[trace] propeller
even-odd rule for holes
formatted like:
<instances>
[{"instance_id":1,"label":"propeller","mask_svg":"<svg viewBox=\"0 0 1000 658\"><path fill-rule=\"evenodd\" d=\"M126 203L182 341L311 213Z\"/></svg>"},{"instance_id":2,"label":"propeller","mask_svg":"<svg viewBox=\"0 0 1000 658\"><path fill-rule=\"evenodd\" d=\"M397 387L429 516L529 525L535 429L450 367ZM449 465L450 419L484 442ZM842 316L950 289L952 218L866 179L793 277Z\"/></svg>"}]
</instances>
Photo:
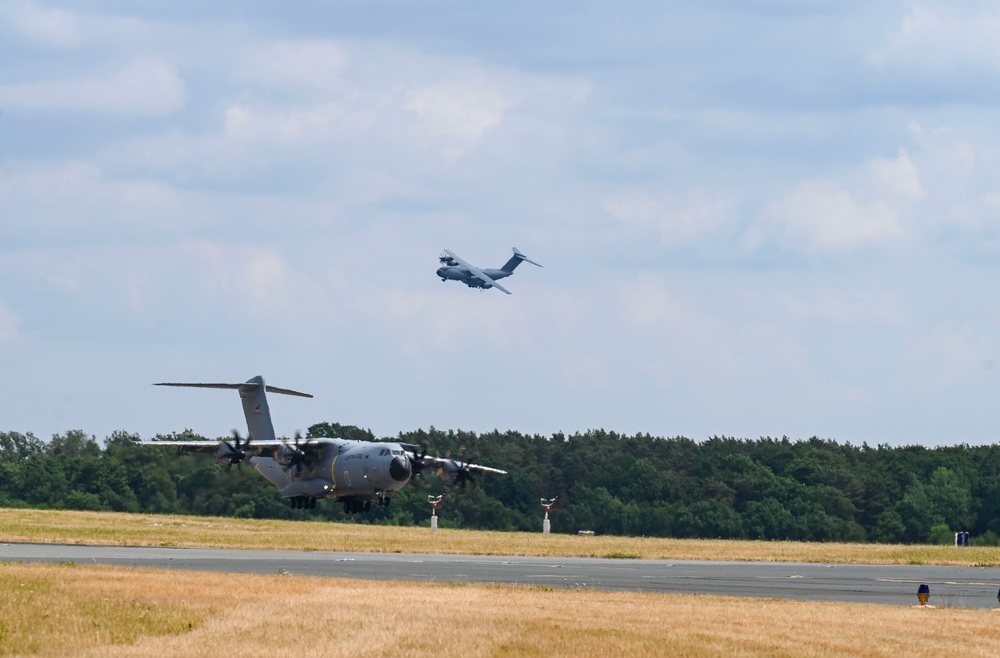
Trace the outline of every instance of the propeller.
<instances>
[{"instance_id":1,"label":"propeller","mask_svg":"<svg viewBox=\"0 0 1000 658\"><path fill-rule=\"evenodd\" d=\"M471 483L474 487L478 487L478 483L473 473L468 467L472 462L448 458L448 461L439 468L439 475L449 484L453 486L457 485L463 493L466 490L467 484Z\"/></svg>"},{"instance_id":2,"label":"propeller","mask_svg":"<svg viewBox=\"0 0 1000 658\"><path fill-rule=\"evenodd\" d=\"M304 450L300 447L301 431L296 431L294 438L294 445L290 446L287 441L283 441L284 447L290 452L287 463L286 469L295 468L295 474L299 475L303 465L307 466L311 466L312 460L311 456Z\"/></svg>"},{"instance_id":3,"label":"propeller","mask_svg":"<svg viewBox=\"0 0 1000 658\"><path fill-rule=\"evenodd\" d=\"M428 445L425 441L420 443L421 453L417 454L417 446L413 444L403 444L410 448L412 455L408 456L412 475L412 479L414 482L419 479L423 487L427 489L431 487L431 483L427 479L423 477L423 473L428 464L426 458L428 451Z\"/></svg>"},{"instance_id":4,"label":"propeller","mask_svg":"<svg viewBox=\"0 0 1000 658\"><path fill-rule=\"evenodd\" d=\"M410 460L411 471L414 476L420 475L426 465L424 458L427 456L428 446L426 442L422 442L420 447L422 448L422 452L418 457L416 450L416 446L412 446L412 456Z\"/></svg>"},{"instance_id":5,"label":"propeller","mask_svg":"<svg viewBox=\"0 0 1000 658\"><path fill-rule=\"evenodd\" d=\"M250 442L250 437L241 443L241 436L237 430L233 428L232 433L234 440L233 444L223 439L222 443L229 449L228 459L228 463L225 467L225 473L229 473L232 466L236 464L238 469L241 473L241 464L246 458L246 453L244 449L248 447Z\"/></svg>"},{"instance_id":6,"label":"propeller","mask_svg":"<svg viewBox=\"0 0 1000 658\"><path fill-rule=\"evenodd\" d=\"M459 460L455 478L455 482L460 488L462 492L464 492L468 483L472 484L474 488L478 487L478 483L473 475L472 471L467 468L470 462L466 461L464 464Z\"/></svg>"}]
</instances>

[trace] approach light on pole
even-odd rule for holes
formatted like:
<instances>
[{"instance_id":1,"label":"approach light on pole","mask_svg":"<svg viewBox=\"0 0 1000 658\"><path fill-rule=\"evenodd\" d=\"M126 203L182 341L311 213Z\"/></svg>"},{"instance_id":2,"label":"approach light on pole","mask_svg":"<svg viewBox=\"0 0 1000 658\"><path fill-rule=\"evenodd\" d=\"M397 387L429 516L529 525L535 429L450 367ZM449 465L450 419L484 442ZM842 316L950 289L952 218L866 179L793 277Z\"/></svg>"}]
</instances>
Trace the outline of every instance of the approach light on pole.
<instances>
[{"instance_id":1,"label":"approach light on pole","mask_svg":"<svg viewBox=\"0 0 1000 658\"><path fill-rule=\"evenodd\" d=\"M442 501L444 497L444 493L436 497L428 494L428 501L432 506L431 529L432 531L436 531L438 527L438 522L437 509L443 506Z\"/></svg>"},{"instance_id":2,"label":"approach light on pole","mask_svg":"<svg viewBox=\"0 0 1000 658\"><path fill-rule=\"evenodd\" d=\"M558 496L550 499L541 498L541 504L545 510L545 514L543 522L543 534L550 534L550 525L549 512L557 506Z\"/></svg>"}]
</instances>

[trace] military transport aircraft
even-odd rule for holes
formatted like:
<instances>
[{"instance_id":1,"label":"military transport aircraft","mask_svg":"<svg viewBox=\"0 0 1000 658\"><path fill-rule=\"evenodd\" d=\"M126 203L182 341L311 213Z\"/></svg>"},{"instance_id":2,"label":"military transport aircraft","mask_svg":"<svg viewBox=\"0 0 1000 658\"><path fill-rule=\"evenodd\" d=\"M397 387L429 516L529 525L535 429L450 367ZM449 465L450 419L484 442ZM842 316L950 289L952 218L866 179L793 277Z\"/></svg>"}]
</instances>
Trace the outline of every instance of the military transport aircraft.
<instances>
[{"instance_id":1,"label":"military transport aircraft","mask_svg":"<svg viewBox=\"0 0 1000 658\"><path fill-rule=\"evenodd\" d=\"M226 470L246 460L278 489L282 498L288 499L293 508L313 508L320 497L342 501L346 513L353 514L369 510L373 503L388 506L392 496L412 478L429 467L448 484L462 486L475 481L474 474L507 473L502 470L453 459L428 456L426 444L417 454L417 446L402 443L349 440L338 438L308 438L304 440L297 434L292 442L275 437L266 396L267 392L312 398L310 394L266 385L261 375L240 384L208 383L160 383L156 386L237 389L242 402L249 434L244 441L234 429L233 441L151 441L143 445L170 446L189 451L213 453L217 462L226 465Z\"/></svg>"},{"instance_id":2,"label":"military transport aircraft","mask_svg":"<svg viewBox=\"0 0 1000 658\"><path fill-rule=\"evenodd\" d=\"M510 276L521 262L525 261L537 266L543 267L538 263L526 257L514 246L512 257L499 269L480 269L468 263L446 248L438 260L443 264L436 272L443 282L450 279L460 281L470 287L483 289L496 288L507 294L512 294L495 280Z\"/></svg>"}]
</instances>

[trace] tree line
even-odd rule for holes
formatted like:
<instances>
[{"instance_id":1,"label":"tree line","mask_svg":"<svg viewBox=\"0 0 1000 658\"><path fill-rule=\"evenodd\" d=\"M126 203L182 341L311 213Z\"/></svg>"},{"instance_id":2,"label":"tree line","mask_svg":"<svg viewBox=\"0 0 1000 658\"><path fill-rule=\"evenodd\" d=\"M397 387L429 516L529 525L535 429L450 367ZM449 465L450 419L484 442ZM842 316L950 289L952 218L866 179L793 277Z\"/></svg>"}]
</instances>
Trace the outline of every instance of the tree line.
<instances>
[{"instance_id":1,"label":"tree line","mask_svg":"<svg viewBox=\"0 0 1000 658\"><path fill-rule=\"evenodd\" d=\"M431 428L384 439L429 446L430 452L508 470L508 475L483 477L467 489L446 488L438 478L426 473L398 493L390 506L349 518L338 503L321 501L313 510L293 510L279 498L274 487L247 465L228 474L210 456L142 446L138 435L117 431L102 442L78 429L54 436L48 441L16 432L0 433L0 506L338 521L398 525L428 525L430 512L427 496L445 493L440 526L509 531L539 531L543 512L539 499L559 496L558 506L551 516L552 532L573 533L586 529L601 534L669 537L905 543L952 543L954 531L969 531L975 544L1000 545L1000 446L858 446L822 439L761 438L756 440L716 437L703 441L638 434L630 436L602 430L545 436L496 431L480 434ZM310 426L307 437L329 436L375 441L371 431L334 422ZM166 440L205 439L187 431L157 438Z\"/></svg>"}]
</instances>

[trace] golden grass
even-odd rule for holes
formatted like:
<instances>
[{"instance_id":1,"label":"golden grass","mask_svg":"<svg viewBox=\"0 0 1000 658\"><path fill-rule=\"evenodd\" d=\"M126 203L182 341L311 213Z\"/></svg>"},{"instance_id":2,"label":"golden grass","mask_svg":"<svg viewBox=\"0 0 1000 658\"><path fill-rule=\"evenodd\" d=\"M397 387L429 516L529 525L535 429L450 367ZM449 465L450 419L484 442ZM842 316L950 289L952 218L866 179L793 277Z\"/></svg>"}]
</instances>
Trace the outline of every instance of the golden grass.
<instances>
[{"instance_id":1,"label":"golden grass","mask_svg":"<svg viewBox=\"0 0 1000 658\"><path fill-rule=\"evenodd\" d=\"M0 509L0 542L16 542L265 549L544 556L569 557L601 557L833 563L910 564L973 566L1000 566L1000 549L995 547L911 546L892 545L712 540L689 540L524 533L508 533L443 529L431 533L428 528L375 526L354 524L88 512Z\"/></svg>"},{"instance_id":2,"label":"golden grass","mask_svg":"<svg viewBox=\"0 0 1000 658\"><path fill-rule=\"evenodd\" d=\"M1000 641L1000 615L990 610L938 609L729 598L712 596L618 593L525 587L358 581L279 575L240 575L68 565L33 565L0 563L0 655L49 656L203 656L232 655L305 657L310 656L458 657L495 656L900 656L993 656Z\"/></svg>"}]
</instances>

